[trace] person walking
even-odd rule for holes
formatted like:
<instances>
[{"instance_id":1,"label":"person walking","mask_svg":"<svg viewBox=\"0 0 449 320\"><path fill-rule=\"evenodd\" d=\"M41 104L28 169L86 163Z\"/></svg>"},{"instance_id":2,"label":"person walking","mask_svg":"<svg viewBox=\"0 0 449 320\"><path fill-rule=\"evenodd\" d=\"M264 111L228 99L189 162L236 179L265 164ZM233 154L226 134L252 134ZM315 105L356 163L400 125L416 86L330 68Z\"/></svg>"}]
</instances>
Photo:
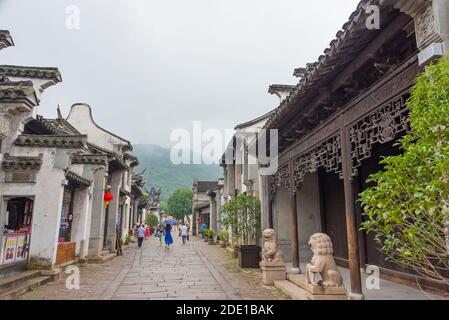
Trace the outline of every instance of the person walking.
<instances>
[{"instance_id":1,"label":"person walking","mask_svg":"<svg viewBox=\"0 0 449 320\"><path fill-rule=\"evenodd\" d=\"M205 239L205 233L207 228L207 224L205 223L204 222L201 226L202 234L202 239Z\"/></svg>"},{"instance_id":2,"label":"person walking","mask_svg":"<svg viewBox=\"0 0 449 320\"><path fill-rule=\"evenodd\" d=\"M145 235L146 230L145 229L143 225L139 225L141 226L137 229L138 247L141 248L142 246L142 245Z\"/></svg>"},{"instance_id":3,"label":"person walking","mask_svg":"<svg viewBox=\"0 0 449 320\"><path fill-rule=\"evenodd\" d=\"M173 243L173 239L171 235L171 225L169 224L167 224L165 228L165 248L168 249L169 249L170 245Z\"/></svg>"},{"instance_id":4,"label":"person walking","mask_svg":"<svg viewBox=\"0 0 449 320\"><path fill-rule=\"evenodd\" d=\"M146 240L150 238L151 232L150 226L148 226L146 227L145 238Z\"/></svg>"},{"instance_id":5,"label":"person walking","mask_svg":"<svg viewBox=\"0 0 449 320\"><path fill-rule=\"evenodd\" d=\"M161 224L157 227L156 233L156 237L158 237L160 242L160 246L162 246L163 230L163 228Z\"/></svg>"},{"instance_id":6,"label":"person walking","mask_svg":"<svg viewBox=\"0 0 449 320\"><path fill-rule=\"evenodd\" d=\"M190 241L189 237L190 239L189 235L190 231L190 226L187 222L186 226L187 228L187 239L188 243Z\"/></svg>"},{"instance_id":7,"label":"person walking","mask_svg":"<svg viewBox=\"0 0 449 320\"><path fill-rule=\"evenodd\" d=\"M180 229L181 231L181 233L183 245L187 244L186 243L188 231L187 226L183 223Z\"/></svg>"}]
</instances>

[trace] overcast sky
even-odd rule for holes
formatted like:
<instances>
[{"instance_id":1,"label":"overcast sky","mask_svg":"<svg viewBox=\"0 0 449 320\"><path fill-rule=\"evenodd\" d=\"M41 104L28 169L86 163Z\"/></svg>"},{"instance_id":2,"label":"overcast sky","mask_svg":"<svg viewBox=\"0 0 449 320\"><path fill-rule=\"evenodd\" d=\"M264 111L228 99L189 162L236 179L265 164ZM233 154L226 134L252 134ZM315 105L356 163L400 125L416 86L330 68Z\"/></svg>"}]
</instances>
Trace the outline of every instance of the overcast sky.
<instances>
[{"instance_id":1,"label":"overcast sky","mask_svg":"<svg viewBox=\"0 0 449 320\"><path fill-rule=\"evenodd\" d=\"M158 0L0 0L0 29L10 30L17 46L0 51L0 64L9 64L60 68L64 82L47 90L38 111L42 116L55 117L57 103L66 116L72 104L82 102L92 105L94 119L103 127L115 132L134 143L147 143L170 146L169 137L171 130L181 128L192 130L192 121L201 120L204 128L228 129L257 117L278 106L278 98L267 93L268 86L273 83L296 84L298 80L292 76L293 69L315 61L328 45L356 7L358 0ZM73 4L80 8L80 30L66 29L66 7Z\"/></svg>"}]
</instances>

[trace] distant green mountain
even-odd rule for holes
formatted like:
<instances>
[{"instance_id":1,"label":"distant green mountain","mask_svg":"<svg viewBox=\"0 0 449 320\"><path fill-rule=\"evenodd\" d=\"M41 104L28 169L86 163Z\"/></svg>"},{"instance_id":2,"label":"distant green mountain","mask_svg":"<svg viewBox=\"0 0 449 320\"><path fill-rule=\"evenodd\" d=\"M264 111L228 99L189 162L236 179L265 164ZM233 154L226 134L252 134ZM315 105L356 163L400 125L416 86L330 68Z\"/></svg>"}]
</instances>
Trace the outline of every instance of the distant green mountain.
<instances>
[{"instance_id":1,"label":"distant green mountain","mask_svg":"<svg viewBox=\"0 0 449 320\"><path fill-rule=\"evenodd\" d=\"M156 145L146 144L144 145L134 145L134 149L133 154L138 157L140 165L133 171L137 172L142 171L146 168L145 176L148 181L147 188L156 187L162 189L161 198L162 201L167 201L171 194L176 190L180 188L191 188L194 179L203 180L216 180L224 175L221 167L217 165L175 165L170 162L170 149L164 148Z\"/></svg>"}]
</instances>

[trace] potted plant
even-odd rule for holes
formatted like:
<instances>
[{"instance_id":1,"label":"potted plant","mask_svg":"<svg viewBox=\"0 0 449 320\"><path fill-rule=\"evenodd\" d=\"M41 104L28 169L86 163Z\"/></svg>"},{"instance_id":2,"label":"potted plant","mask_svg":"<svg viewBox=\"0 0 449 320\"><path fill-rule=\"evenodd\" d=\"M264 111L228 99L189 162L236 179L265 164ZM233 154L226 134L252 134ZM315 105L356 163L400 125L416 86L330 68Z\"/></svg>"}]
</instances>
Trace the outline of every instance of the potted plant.
<instances>
[{"instance_id":1,"label":"potted plant","mask_svg":"<svg viewBox=\"0 0 449 320\"><path fill-rule=\"evenodd\" d=\"M240 268L259 268L260 256L261 248L257 245L254 244L258 235L260 232L260 224L261 208L260 201L253 196L243 194L236 197L222 207L222 211L224 224L232 228L233 234L237 239L233 239L235 244L238 240L241 244L235 247L235 253L239 258Z\"/></svg>"},{"instance_id":2,"label":"potted plant","mask_svg":"<svg viewBox=\"0 0 449 320\"><path fill-rule=\"evenodd\" d=\"M224 230L223 230L219 232L219 235L221 247L226 248L228 244L229 239L229 235L228 231Z\"/></svg>"},{"instance_id":3,"label":"potted plant","mask_svg":"<svg viewBox=\"0 0 449 320\"><path fill-rule=\"evenodd\" d=\"M215 244L214 237L214 231L210 229L208 235L207 240L208 238L208 243L209 245L213 245Z\"/></svg>"}]
</instances>

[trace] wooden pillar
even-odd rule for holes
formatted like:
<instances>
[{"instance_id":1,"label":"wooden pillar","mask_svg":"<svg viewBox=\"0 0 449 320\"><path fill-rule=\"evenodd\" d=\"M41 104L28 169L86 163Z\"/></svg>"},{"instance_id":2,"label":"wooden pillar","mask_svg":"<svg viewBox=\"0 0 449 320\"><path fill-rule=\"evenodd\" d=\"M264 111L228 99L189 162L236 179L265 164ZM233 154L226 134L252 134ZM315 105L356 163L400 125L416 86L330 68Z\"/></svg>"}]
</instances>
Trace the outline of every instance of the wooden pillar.
<instances>
[{"instance_id":1,"label":"wooden pillar","mask_svg":"<svg viewBox=\"0 0 449 320\"><path fill-rule=\"evenodd\" d=\"M268 228L270 229L274 229L273 209L273 201L271 197L270 198L268 202Z\"/></svg>"},{"instance_id":2,"label":"wooden pillar","mask_svg":"<svg viewBox=\"0 0 449 320\"><path fill-rule=\"evenodd\" d=\"M342 160L342 164L344 184L345 210L348 246L349 262L351 289L350 298L356 300L363 300L364 298L361 281L360 261L358 241L358 236L356 224L355 202L353 190L352 165L352 162L350 154L350 143L347 128L343 127L341 130Z\"/></svg>"},{"instance_id":3,"label":"wooden pillar","mask_svg":"<svg viewBox=\"0 0 449 320\"><path fill-rule=\"evenodd\" d=\"M298 232L298 222L297 211L296 192L292 192L290 195L291 222L291 239L292 261L292 273L301 273L299 257L299 253Z\"/></svg>"},{"instance_id":4,"label":"wooden pillar","mask_svg":"<svg viewBox=\"0 0 449 320\"><path fill-rule=\"evenodd\" d=\"M192 235L195 236L197 235L197 218L195 204L194 204L192 212L192 220L191 224L192 230Z\"/></svg>"}]
</instances>

